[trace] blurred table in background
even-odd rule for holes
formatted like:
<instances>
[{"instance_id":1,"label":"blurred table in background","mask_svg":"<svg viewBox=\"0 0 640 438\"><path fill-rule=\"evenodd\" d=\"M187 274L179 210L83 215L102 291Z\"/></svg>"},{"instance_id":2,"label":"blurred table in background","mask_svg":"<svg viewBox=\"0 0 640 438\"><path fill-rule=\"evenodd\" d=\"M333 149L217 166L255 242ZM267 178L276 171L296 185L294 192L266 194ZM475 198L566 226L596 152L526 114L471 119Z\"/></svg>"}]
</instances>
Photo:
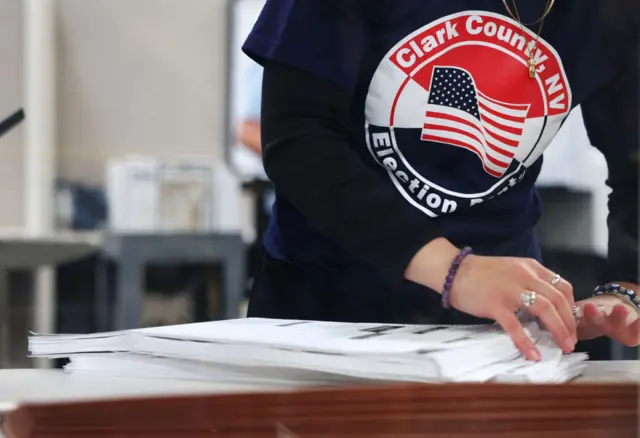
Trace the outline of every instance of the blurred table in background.
<instances>
[{"instance_id":1,"label":"blurred table in background","mask_svg":"<svg viewBox=\"0 0 640 438\"><path fill-rule=\"evenodd\" d=\"M98 255L101 260L109 260L117 266L114 291L115 305L111 306L107 297L110 287L100 264L95 269L96 285L95 290L82 293L95 293L94 308L87 309L95 318L100 331L139 328L141 323L145 268L152 264L165 265L178 263L220 265L223 277L218 306L219 312L210 318L237 318L239 314L246 283L246 247L240 234L226 233L195 233L117 234L94 232L64 232L42 237L32 237L19 230L0 230L0 369L10 367L9 345L16 342L17 336L10 336L10 319L11 292L7 279L8 271L33 271L42 267L53 267L92 255ZM52 278L49 284L33 284L32 326L27 329L37 331L56 332L55 322L57 309L55 283ZM20 342L26 337L26 333L20 333Z\"/></svg>"},{"instance_id":2,"label":"blurred table in background","mask_svg":"<svg viewBox=\"0 0 640 438\"><path fill-rule=\"evenodd\" d=\"M225 319L238 318L246 282L246 247L240 234L226 233L182 233L112 234L106 233L103 238L101 255L113 261L118 265L115 293L115 308L110 312L107 303L106 288L104 284L99 288L96 304L99 331L132 329L141 327L142 307L144 288L143 280L145 268L151 264L166 265L179 263L198 264L219 264L222 268L222 289L219 295L219 315L212 315L212 318Z\"/></svg>"},{"instance_id":3,"label":"blurred table in background","mask_svg":"<svg viewBox=\"0 0 640 438\"><path fill-rule=\"evenodd\" d=\"M67 234L58 234L50 236L35 237L16 230L0 230L0 368L9 367L9 322L10 290L7 279L7 272L13 270L33 270L47 266L53 266L86 256L97 251L100 245L99 236L79 233ZM37 299L34 305L34 312L36 321L42 314L47 318L52 317L55 311L55 307L52 300L44 300L39 303Z\"/></svg>"}]
</instances>

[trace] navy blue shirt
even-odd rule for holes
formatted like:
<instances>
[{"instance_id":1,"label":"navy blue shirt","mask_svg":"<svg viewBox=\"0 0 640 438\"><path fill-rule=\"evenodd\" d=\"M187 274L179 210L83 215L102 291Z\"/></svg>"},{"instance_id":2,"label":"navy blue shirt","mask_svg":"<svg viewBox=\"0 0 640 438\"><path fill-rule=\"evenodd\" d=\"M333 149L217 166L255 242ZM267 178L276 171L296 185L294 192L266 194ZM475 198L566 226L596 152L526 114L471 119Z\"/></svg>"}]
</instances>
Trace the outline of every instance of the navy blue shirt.
<instances>
[{"instance_id":1,"label":"navy blue shirt","mask_svg":"<svg viewBox=\"0 0 640 438\"><path fill-rule=\"evenodd\" d=\"M541 168L542 156L572 109L582 103L585 108L594 95L609 86L626 62L624 47L612 45L606 37L598 2L586 0L558 0L547 18L540 38L531 30L510 17L500 0L339 0L269 0L242 50L260 63L275 61L313 74L343 86L353 93L348 144L373 171L377 172L409 207L430 218L455 245L471 245L478 253L539 258L533 230L542 206L534 185ZM265 244L270 255L292 263L354 267L361 263L317 230L284 196L278 196ZM616 126L616 121L599 114L585 117L592 142L604 152L611 167L637 149L637 124ZM540 17L546 1L518 2L523 20ZM537 76L530 78L527 64L533 46ZM626 273L619 280L636 281L635 274ZM637 121L637 97L634 109Z\"/></svg>"}]
</instances>

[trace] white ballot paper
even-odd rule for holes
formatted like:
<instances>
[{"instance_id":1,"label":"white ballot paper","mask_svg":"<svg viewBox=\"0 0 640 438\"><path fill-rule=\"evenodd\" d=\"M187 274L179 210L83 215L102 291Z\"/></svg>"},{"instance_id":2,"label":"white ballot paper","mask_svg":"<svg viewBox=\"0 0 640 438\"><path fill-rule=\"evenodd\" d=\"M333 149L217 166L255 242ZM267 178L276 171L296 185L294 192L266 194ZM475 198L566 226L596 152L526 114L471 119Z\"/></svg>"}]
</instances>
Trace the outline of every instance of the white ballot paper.
<instances>
[{"instance_id":1,"label":"white ballot paper","mask_svg":"<svg viewBox=\"0 0 640 438\"><path fill-rule=\"evenodd\" d=\"M67 357L72 360L66 369L70 372L88 372L128 376L214 380L310 385L352 383L377 381L458 382L512 381L517 382L563 382L580 374L587 356L582 354L563 355L562 351L535 321L523 321L527 333L542 352L543 360L538 363L527 362L521 356L507 335L496 325L468 326L365 324L247 318L239 319L86 335L34 335L29 337L29 349L33 357Z\"/></svg>"}]
</instances>

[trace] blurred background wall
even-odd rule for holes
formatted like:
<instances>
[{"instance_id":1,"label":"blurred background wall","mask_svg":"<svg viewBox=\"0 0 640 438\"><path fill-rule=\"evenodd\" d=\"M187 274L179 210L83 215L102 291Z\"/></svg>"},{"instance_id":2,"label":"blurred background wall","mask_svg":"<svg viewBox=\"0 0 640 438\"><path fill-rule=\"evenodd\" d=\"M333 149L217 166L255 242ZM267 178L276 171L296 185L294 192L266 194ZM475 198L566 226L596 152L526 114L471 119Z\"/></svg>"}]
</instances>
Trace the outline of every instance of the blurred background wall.
<instances>
[{"instance_id":1,"label":"blurred background wall","mask_svg":"<svg viewBox=\"0 0 640 438\"><path fill-rule=\"evenodd\" d=\"M58 171L60 177L91 183L103 183L104 165L109 158L134 153L149 155L185 154L208 154L220 159L224 156L226 67L226 2L222 0L188 0L188 8L181 0L58 0ZM4 117L22 105L23 69L22 0L0 0L0 117ZM0 153L0 227L17 227L22 225L22 128L19 127L2 140Z\"/></svg>"},{"instance_id":2,"label":"blurred background wall","mask_svg":"<svg viewBox=\"0 0 640 438\"><path fill-rule=\"evenodd\" d=\"M0 118L4 118L23 105L23 69L22 0L0 0ZM19 126L2 139L0 146L0 207L0 227L17 227L22 225L23 211L23 152L22 148L23 134L23 127Z\"/></svg>"}]
</instances>

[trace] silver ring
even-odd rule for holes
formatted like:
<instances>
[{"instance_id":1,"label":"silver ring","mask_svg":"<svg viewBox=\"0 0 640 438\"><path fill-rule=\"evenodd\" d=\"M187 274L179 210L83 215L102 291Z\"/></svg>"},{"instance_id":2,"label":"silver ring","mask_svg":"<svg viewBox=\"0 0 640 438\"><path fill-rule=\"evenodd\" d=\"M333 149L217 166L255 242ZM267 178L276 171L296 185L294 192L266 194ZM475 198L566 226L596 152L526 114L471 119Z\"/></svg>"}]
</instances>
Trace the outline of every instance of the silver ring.
<instances>
[{"instance_id":1,"label":"silver ring","mask_svg":"<svg viewBox=\"0 0 640 438\"><path fill-rule=\"evenodd\" d=\"M555 274L551 281L551 285L555 287L561 280L562 278L559 274Z\"/></svg>"},{"instance_id":2,"label":"silver ring","mask_svg":"<svg viewBox=\"0 0 640 438\"><path fill-rule=\"evenodd\" d=\"M580 322L581 318L579 314L581 310L582 309L578 306L574 306L573 313L574 316L578 323ZM599 304L595 306L597 308L599 312L604 313L606 312L606 308L602 305Z\"/></svg>"},{"instance_id":3,"label":"silver ring","mask_svg":"<svg viewBox=\"0 0 640 438\"><path fill-rule=\"evenodd\" d=\"M536 298L536 292L528 291L524 292L521 292L520 299L522 303L525 308L528 308L535 304Z\"/></svg>"},{"instance_id":4,"label":"silver ring","mask_svg":"<svg viewBox=\"0 0 640 438\"><path fill-rule=\"evenodd\" d=\"M581 308L580 307L576 305L573 309L573 315L577 324L580 324L581 320L581 318L580 314Z\"/></svg>"}]
</instances>

